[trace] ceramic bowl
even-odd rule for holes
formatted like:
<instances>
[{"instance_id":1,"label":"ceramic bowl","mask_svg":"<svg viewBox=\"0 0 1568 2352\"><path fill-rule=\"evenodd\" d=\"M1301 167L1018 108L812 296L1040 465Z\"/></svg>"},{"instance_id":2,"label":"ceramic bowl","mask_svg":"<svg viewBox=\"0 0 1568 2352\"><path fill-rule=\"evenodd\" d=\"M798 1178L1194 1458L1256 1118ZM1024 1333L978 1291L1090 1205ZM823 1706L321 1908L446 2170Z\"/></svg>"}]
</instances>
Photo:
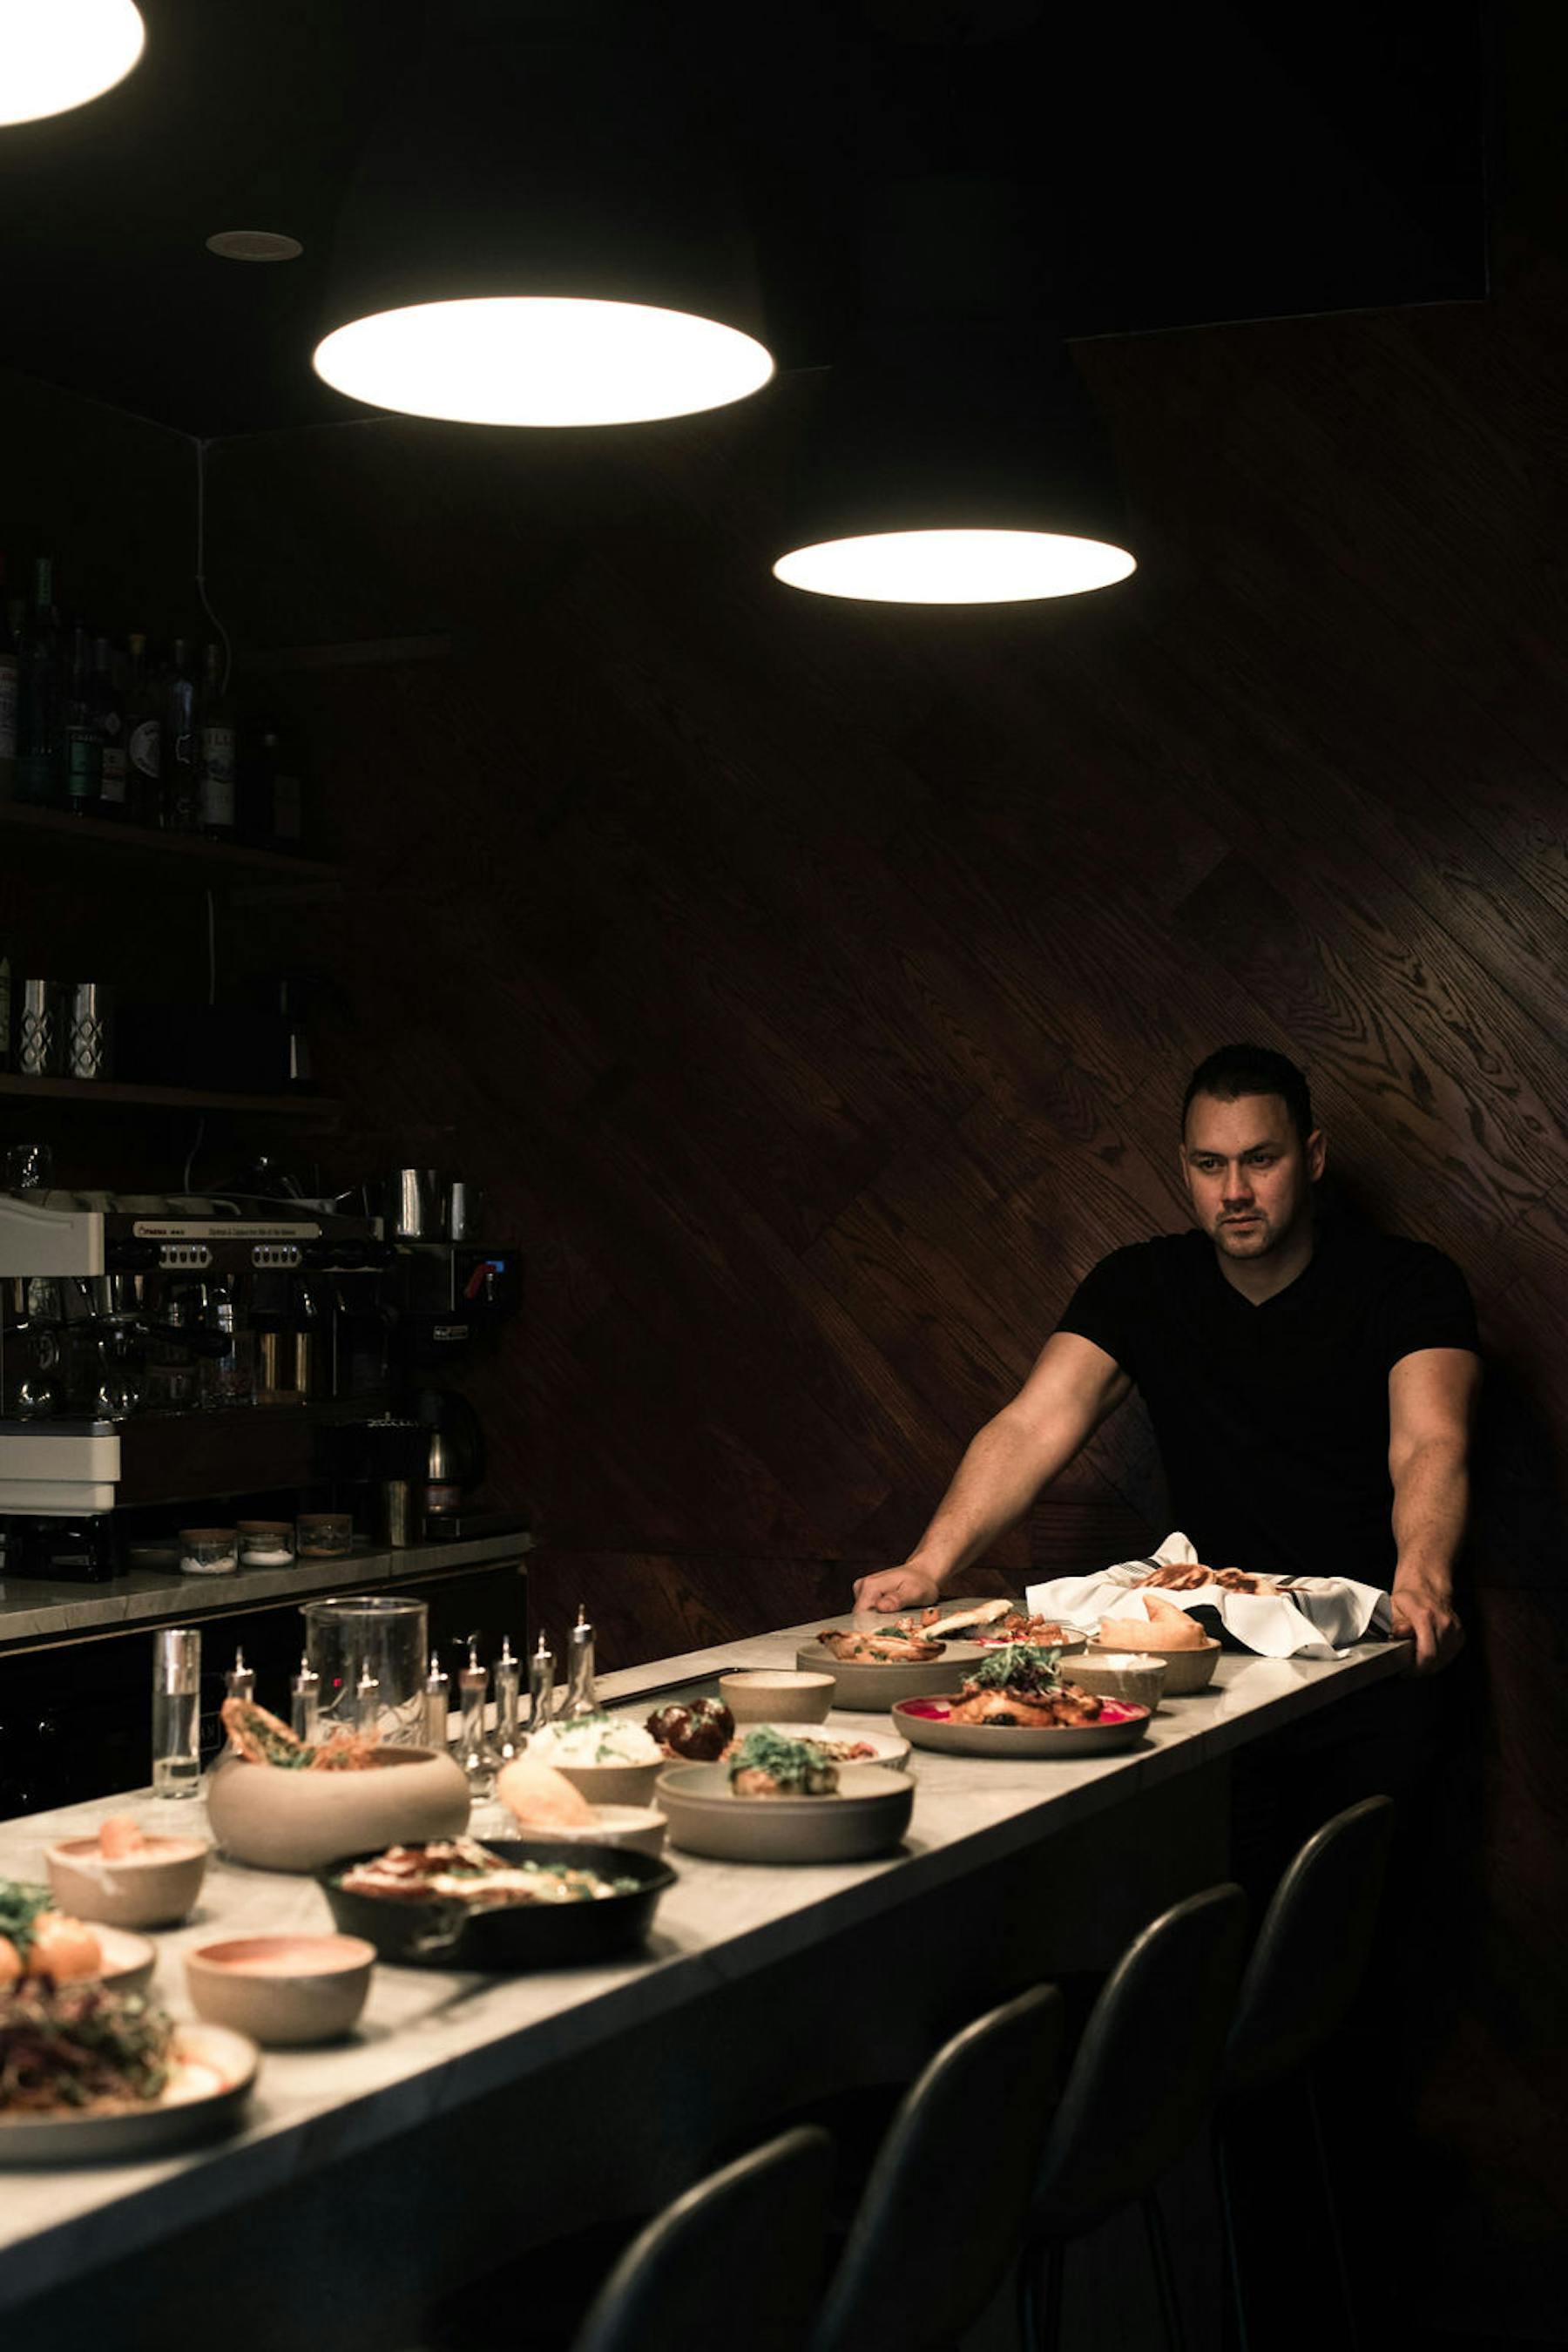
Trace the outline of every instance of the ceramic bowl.
<instances>
[{"instance_id":1,"label":"ceramic bowl","mask_svg":"<svg viewBox=\"0 0 1568 2352\"><path fill-rule=\"evenodd\" d=\"M1206 1636L1203 1648L1140 1653L1136 1654L1162 1658L1166 1667L1163 1694L1164 1698L1191 1695L1206 1688L1212 1681L1223 1646L1218 1639ZM1090 1659L1100 1655L1126 1654L1102 1651L1097 1640L1090 1643L1085 1656Z\"/></svg>"},{"instance_id":2,"label":"ceramic bowl","mask_svg":"<svg viewBox=\"0 0 1568 2352\"><path fill-rule=\"evenodd\" d=\"M452 1757L434 1749L388 1747L378 1751L374 1766L360 1771L289 1770L227 1754L213 1770L206 1790L208 1823L226 1855L263 1868L287 1872L313 1872L345 1855L380 1849L395 1843L419 1843L462 1834L468 1826L469 1798L464 1774Z\"/></svg>"},{"instance_id":3,"label":"ceramic bowl","mask_svg":"<svg viewBox=\"0 0 1568 2352\"><path fill-rule=\"evenodd\" d=\"M566 1764L552 1757L545 1759L594 1804L641 1809L653 1806L658 1780L666 1764L662 1756L647 1763Z\"/></svg>"},{"instance_id":4,"label":"ceramic bowl","mask_svg":"<svg viewBox=\"0 0 1568 2352\"><path fill-rule=\"evenodd\" d=\"M59 1910L82 1919L125 1928L158 1927L186 1918L195 1906L211 1846L205 1839L158 1835L148 1839L143 1847L125 1856L107 1860L100 1853L96 1836L70 1839L47 1847L46 1861L49 1884Z\"/></svg>"},{"instance_id":5,"label":"ceramic bowl","mask_svg":"<svg viewBox=\"0 0 1568 2352\"><path fill-rule=\"evenodd\" d=\"M659 1784L660 1801L668 1818L672 1843L685 1851L727 1859L773 1864L847 1862L884 1854L899 1845L908 1828L915 1790L910 1778L881 1765L840 1767L837 1793L830 1796L747 1799L732 1795L726 1764L711 1763L666 1767Z\"/></svg>"},{"instance_id":6,"label":"ceramic bowl","mask_svg":"<svg viewBox=\"0 0 1568 2352\"><path fill-rule=\"evenodd\" d=\"M195 1948L185 1957L187 1988L195 2011L210 2022L247 2034L260 2045L304 2045L338 2038L352 2029L363 2007L376 1955L374 1947L360 1937L336 1934L305 1935L279 1934L232 1938Z\"/></svg>"},{"instance_id":7,"label":"ceramic bowl","mask_svg":"<svg viewBox=\"0 0 1568 2352\"><path fill-rule=\"evenodd\" d=\"M836 1692L835 1677L827 1672L761 1669L731 1672L719 1676L720 1694L737 1723L822 1723L830 1710Z\"/></svg>"},{"instance_id":8,"label":"ceramic bowl","mask_svg":"<svg viewBox=\"0 0 1568 2352\"><path fill-rule=\"evenodd\" d=\"M1110 1651L1075 1658L1066 1677L1099 1696L1131 1701L1157 1711L1167 1674L1165 1654Z\"/></svg>"}]
</instances>

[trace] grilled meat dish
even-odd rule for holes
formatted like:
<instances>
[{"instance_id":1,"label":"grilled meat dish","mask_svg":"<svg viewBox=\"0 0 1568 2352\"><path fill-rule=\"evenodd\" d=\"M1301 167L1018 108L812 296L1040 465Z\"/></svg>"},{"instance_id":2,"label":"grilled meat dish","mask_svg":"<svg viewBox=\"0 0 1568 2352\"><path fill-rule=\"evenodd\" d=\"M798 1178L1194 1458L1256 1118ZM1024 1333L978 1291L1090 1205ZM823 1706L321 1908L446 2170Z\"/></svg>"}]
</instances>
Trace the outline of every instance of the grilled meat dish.
<instances>
[{"instance_id":1,"label":"grilled meat dish","mask_svg":"<svg viewBox=\"0 0 1568 2352\"><path fill-rule=\"evenodd\" d=\"M687 1705L670 1704L653 1712L644 1727L667 1755L681 1760L700 1761L719 1760L724 1754L736 1728L731 1709L718 1699L701 1696Z\"/></svg>"},{"instance_id":2,"label":"grilled meat dish","mask_svg":"<svg viewBox=\"0 0 1568 2352\"><path fill-rule=\"evenodd\" d=\"M884 1633L827 1630L819 1633L818 1641L838 1660L850 1663L921 1663L933 1661L943 1654L944 1643L896 1630Z\"/></svg>"},{"instance_id":3,"label":"grilled meat dish","mask_svg":"<svg viewBox=\"0 0 1568 2352\"><path fill-rule=\"evenodd\" d=\"M994 1653L963 1682L958 1702L951 1709L951 1720L973 1724L993 1723L1025 1727L1063 1727L1086 1726L1100 1720L1103 1704L1097 1696L1060 1678L1054 1648L1022 1643Z\"/></svg>"}]
</instances>

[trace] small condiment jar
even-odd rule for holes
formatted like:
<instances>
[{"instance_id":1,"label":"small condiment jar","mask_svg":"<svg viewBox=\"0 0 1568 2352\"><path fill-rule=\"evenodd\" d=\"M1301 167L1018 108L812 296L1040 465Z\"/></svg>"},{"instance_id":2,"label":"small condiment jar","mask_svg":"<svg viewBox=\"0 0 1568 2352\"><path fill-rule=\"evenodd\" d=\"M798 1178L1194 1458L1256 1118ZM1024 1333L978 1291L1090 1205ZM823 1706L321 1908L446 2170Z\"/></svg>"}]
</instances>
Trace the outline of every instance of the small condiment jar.
<instances>
[{"instance_id":1,"label":"small condiment jar","mask_svg":"<svg viewBox=\"0 0 1568 2352\"><path fill-rule=\"evenodd\" d=\"M295 1559L295 1536L293 1523L281 1521L245 1520L237 1523L239 1566L247 1568L280 1568L292 1566Z\"/></svg>"},{"instance_id":2,"label":"small condiment jar","mask_svg":"<svg viewBox=\"0 0 1568 2352\"><path fill-rule=\"evenodd\" d=\"M195 1528L179 1531L180 1565L181 1572L195 1575L215 1575L234 1572L238 1565L237 1532L234 1528Z\"/></svg>"},{"instance_id":3,"label":"small condiment jar","mask_svg":"<svg viewBox=\"0 0 1568 2352\"><path fill-rule=\"evenodd\" d=\"M295 1523L299 1557L303 1558L335 1558L346 1556L352 1549L353 1530L352 1514L340 1512L317 1512L299 1514Z\"/></svg>"}]
</instances>

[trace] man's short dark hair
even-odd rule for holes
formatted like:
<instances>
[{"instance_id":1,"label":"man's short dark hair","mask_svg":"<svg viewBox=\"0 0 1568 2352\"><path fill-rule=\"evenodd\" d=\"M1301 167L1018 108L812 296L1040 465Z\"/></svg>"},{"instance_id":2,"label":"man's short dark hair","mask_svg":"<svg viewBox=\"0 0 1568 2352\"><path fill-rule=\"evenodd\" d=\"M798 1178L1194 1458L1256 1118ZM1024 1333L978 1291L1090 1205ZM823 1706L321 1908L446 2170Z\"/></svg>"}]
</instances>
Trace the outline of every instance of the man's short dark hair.
<instances>
[{"instance_id":1,"label":"man's short dark hair","mask_svg":"<svg viewBox=\"0 0 1568 2352\"><path fill-rule=\"evenodd\" d=\"M1192 1074L1183 1100L1182 1119L1184 1133L1187 1114L1195 1097L1205 1094L1226 1102L1252 1094L1280 1096L1303 1144L1312 1131L1313 1122L1310 1088L1305 1074L1285 1055L1259 1045L1241 1043L1223 1046L1205 1058Z\"/></svg>"}]
</instances>

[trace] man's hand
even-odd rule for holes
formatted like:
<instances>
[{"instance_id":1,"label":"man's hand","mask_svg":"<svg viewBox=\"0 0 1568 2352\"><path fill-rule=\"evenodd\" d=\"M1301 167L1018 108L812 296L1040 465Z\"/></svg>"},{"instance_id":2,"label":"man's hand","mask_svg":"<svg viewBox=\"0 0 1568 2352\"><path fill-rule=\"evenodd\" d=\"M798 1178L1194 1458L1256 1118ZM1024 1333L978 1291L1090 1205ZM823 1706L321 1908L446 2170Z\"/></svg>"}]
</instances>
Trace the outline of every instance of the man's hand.
<instances>
[{"instance_id":1,"label":"man's hand","mask_svg":"<svg viewBox=\"0 0 1568 2352\"><path fill-rule=\"evenodd\" d=\"M855 1606L856 1611L889 1613L931 1605L939 1601L941 1588L930 1575L910 1567L904 1566L871 1573L854 1580Z\"/></svg>"},{"instance_id":2,"label":"man's hand","mask_svg":"<svg viewBox=\"0 0 1568 2352\"><path fill-rule=\"evenodd\" d=\"M1450 1663L1463 1644L1465 1636L1448 1591L1440 1585L1412 1581L1402 1584L1396 1582L1391 1594L1393 1633L1396 1636L1415 1639L1416 1674L1434 1673Z\"/></svg>"}]
</instances>

